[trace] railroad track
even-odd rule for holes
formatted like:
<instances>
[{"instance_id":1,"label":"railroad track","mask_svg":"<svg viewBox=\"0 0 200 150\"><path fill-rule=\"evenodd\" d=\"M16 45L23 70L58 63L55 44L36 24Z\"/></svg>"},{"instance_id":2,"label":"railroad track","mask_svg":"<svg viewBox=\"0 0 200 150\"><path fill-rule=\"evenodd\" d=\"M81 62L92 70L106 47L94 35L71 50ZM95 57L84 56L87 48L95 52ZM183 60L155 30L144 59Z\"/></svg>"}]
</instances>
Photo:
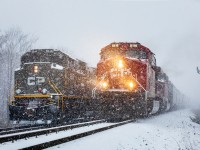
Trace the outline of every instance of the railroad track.
<instances>
[{"instance_id":1,"label":"railroad track","mask_svg":"<svg viewBox=\"0 0 200 150\"><path fill-rule=\"evenodd\" d=\"M55 146L61 144L74 140L87 136L100 132L110 129L120 126L133 122L135 120L130 120L121 122L117 123L114 123L114 124L99 128L91 130L89 130L85 132L83 132L76 134L64 137L57 139L51 141L45 142L31 146L26 147L21 149L22 150L36 150L43 149Z\"/></svg>"},{"instance_id":2,"label":"railroad track","mask_svg":"<svg viewBox=\"0 0 200 150\"><path fill-rule=\"evenodd\" d=\"M43 126L47 127L49 125L45 124L31 124L33 125L29 124L31 125L24 125L12 127L6 128L1 128L0 131L0 135L6 134L13 131L26 129L31 128L39 127Z\"/></svg>"},{"instance_id":3,"label":"railroad track","mask_svg":"<svg viewBox=\"0 0 200 150\"><path fill-rule=\"evenodd\" d=\"M79 121L81 120L73 120L73 123L71 122L66 123L62 124L55 124L57 125L53 124L33 124L20 126L7 128L1 128L0 131L0 136L3 135L11 134L16 133L22 132L35 130L39 129L48 128L60 126L64 125L68 125L77 123L81 123Z\"/></svg>"},{"instance_id":4,"label":"railroad track","mask_svg":"<svg viewBox=\"0 0 200 150\"><path fill-rule=\"evenodd\" d=\"M20 139L24 139L35 136L43 135L56 132L62 131L75 128L91 125L99 123L105 122L105 120L95 120L97 121L86 122L75 124L68 125L64 125L56 127L51 127L45 128L47 127L42 127L42 129L40 128L39 127L38 131L36 127L33 131L33 127L32 129L28 129L28 131L23 129L22 128L22 132L17 132L9 134L4 135L0 135L0 143L3 143L11 141L13 142Z\"/></svg>"},{"instance_id":5,"label":"railroad track","mask_svg":"<svg viewBox=\"0 0 200 150\"><path fill-rule=\"evenodd\" d=\"M34 126L24 126L18 127L2 129L0 132L0 136L3 135L11 134L21 132L34 130L39 129L50 127L51 126L43 125L34 125L36 126L32 125Z\"/></svg>"}]
</instances>

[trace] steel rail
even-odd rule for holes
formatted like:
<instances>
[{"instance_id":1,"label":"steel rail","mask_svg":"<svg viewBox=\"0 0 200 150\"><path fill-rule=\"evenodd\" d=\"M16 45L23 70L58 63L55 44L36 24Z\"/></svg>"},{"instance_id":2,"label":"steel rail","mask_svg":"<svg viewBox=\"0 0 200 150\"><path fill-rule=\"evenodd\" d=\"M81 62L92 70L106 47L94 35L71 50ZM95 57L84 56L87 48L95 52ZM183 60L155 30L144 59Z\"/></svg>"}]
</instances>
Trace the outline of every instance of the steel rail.
<instances>
[{"instance_id":1,"label":"steel rail","mask_svg":"<svg viewBox=\"0 0 200 150\"><path fill-rule=\"evenodd\" d=\"M49 127L49 125L43 124L36 124L34 125L28 125L15 127L5 128L1 128L0 131L0 135L3 135L13 133L19 132L24 130L25 131L37 128L43 127L47 128L45 127Z\"/></svg>"},{"instance_id":2,"label":"steel rail","mask_svg":"<svg viewBox=\"0 0 200 150\"><path fill-rule=\"evenodd\" d=\"M74 140L84 137L97 133L110 129L120 126L133 122L135 120L127 120L129 121L125 121L104 127L96 129L81 133L70 136L69 136L62 138L46 142L31 146L20 149L23 150L36 150L36 149L38 150L47 148L55 146L61 144Z\"/></svg>"},{"instance_id":3,"label":"steel rail","mask_svg":"<svg viewBox=\"0 0 200 150\"><path fill-rule=\"evenodd\" d=\"M22 132L35 130L40 129L52 127L53 126L42 125L38 126L40 125L36 126L33 126L21 128L17 128L16 130L16 128L12 128L12 129L6 131L2 131L0 132L0 136L5 135L17 133Z\"/></svg>"},{"instance_id":4,"label":"steel rail","mask_svg":"<svg viewBox=\"0 0 200 150\"><path fill-rule=\"evenodd\" d=\"M23 139L35 136L43 135L51 133L56 132L62 131L75 128L86 126L95 124L105 122L105 120L98 120L96 121L87 122L77 123L79 124L64 125L56 127L53 127L42 129L35 131L34 130L32 131L19 133L8 135L6 135L0 136L0 143L8 142L11 141L15 141L21 139Z\"/></svg>"}]
</instances>

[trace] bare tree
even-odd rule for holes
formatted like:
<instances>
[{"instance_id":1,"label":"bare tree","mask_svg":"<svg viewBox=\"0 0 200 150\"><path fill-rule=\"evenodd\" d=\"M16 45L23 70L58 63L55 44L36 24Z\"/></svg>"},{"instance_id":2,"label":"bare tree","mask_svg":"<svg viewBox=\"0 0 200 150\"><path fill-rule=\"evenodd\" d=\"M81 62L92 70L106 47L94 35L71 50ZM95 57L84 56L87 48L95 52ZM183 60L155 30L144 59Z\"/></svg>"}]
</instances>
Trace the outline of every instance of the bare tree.
<instances>
[{"instance_id":1,"label":"bare tree","mask_svg":"<svg viewBox=\"0 0 200 150\"><path fill-rule=\"evenodd\" d=\"M197 68L197 73L200 74L200 71L198 67Z\"/></svg>"},{"instance_id":2,"label":"bare tree","mask_svg":"<svg viewBox=\"0 0 200 150\"><path fill-rule=\"evenodd\" d=\"M4 106L0 108L8 108L6 107L8 103L8 102L11 97L13 92L14 78L14 71L18 66L19 68L20 60L20 56L27 51L30 50L33 45L36 41L36 38L34 38L27 34L25 34L18 28L12 28L4 32L0 32L0 86L1 84L0 91L0 105ZM1 117L4 118L6 113L7 113L7 109L3 112Z\"/></svg>"}]
</instances>

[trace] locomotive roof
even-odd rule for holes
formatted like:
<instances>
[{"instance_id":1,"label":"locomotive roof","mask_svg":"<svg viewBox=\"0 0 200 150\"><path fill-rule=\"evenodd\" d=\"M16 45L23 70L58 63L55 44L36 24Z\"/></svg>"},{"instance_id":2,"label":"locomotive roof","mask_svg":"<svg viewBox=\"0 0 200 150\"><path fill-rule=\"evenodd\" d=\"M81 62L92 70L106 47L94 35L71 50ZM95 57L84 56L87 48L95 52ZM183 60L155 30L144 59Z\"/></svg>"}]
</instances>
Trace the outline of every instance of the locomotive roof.
<instances>
[{"instance_id":1,"label":"locomotive roof","mask_svg":"<svg viewBox=\"0 0 200 150\"><path fill-rule=\"evenodd\" d=\"M29 51L24 54L25 55L31 53L41 53L39 52L51 53L58 52L56 53L61 53L65 54L59 50L55 49L33 49Z\"/></svg>"},{"instance_id":2,"label":"locomotive roof","mask_svg":"<svg viewBox=\"0 0 200 150\"><path fill-rule=\"evenodd\" d=\"M137 42L133 43L135 42L114 42L110 44L101 49L101 50L100 54L105 51L110 50L118 49L123 50L144 50L148 53L151 52L149 53L154 53L150 51L150 49Z\"/></svg>"},{"instance_id":3,"label":"locomotive roof","mask_svg":"<svg viewBox=\"0 0 200 150\"><path fill-rule=\"evenodd\" d=\"M54 53L54 52L58 53L62 53L60 50L54 49L33 49L29 51L28 51L25 53L24 53L22 57L25 56L30 55L34 53ZM63 54L64 54L65 53L63 53Z\"/></svg>"},{"instance_id":4,"label":"locomotive roof","mask_svg":"<svg viewBox=\"0 0 200 150\"><path fill-rule=\"evenodd\" d=\"M56 55L61 54L69 57L69 58L77 61L79 59L76 59L72 57L68 54L66 54L61 51L57 49L33 49L29 51L22 55L22 58L27 56L32 55L35 53L46 53L55 55L56 53Z\"/></svg>"},{"instance_id":5,"label":"locomotive roof","mask_svg":"<svg viewBox=\"0 0 200 150\"><path fill-rule=\"evenodd\" d=\"M29 51L22 55L21 60L21 65L34 62L41 62L39 63L45 62L49 62L56 63L62 65L67 61L76 62L82 65L88 66L87 65L87 63L79 59L74 58L72 57L68 54L62 52L62 51L55 49L33 49Z\"/></svg>"}]
</instances>

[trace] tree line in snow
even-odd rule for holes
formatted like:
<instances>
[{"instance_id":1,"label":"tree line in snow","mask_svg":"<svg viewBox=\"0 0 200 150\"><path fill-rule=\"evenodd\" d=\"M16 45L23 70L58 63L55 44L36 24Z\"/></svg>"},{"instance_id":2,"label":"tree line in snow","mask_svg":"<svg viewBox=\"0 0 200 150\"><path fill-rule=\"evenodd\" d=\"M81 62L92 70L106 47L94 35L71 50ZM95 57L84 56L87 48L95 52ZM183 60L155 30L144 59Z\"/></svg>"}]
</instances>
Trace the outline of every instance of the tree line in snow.
<instances>
[{"instance_id":1,"label":"tree line in snow","mask_svg":"<svg viewBox=\"0 0 200 150\"><path fill-rule=\"evenodd\" d=\"M19 28L11 28L9 29L4 31L0 30L0 126L8 124L8 103L9 101L12 97L14 93L14 70L20 67L20 59L21 55L31 49L37 40L37 39L32 36L28 34L26 34Z\"/></svg>"}]
</instances>

